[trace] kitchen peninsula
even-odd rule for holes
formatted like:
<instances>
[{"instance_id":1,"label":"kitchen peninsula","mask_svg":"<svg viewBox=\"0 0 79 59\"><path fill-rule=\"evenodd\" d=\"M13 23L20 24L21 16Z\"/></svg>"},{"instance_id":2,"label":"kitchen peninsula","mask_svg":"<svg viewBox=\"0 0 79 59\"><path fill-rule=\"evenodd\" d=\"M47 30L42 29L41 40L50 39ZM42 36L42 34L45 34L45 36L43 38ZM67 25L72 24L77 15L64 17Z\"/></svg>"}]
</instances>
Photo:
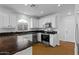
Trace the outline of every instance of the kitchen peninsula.
<instances>
[{"instance_id":1,"label":"kitchen peninsula","mask_svg":"<svg viewBox=\"0 0 79 59\"><path fill-rule=\"evenodd\" d=\"M18 36L16 37L21 36L23 36L23 34L26 38L27 39L26 35L27 36L32 37L30 38L32 42L39 42L37 41L42 42L43 38L45 41L46 39L49 40L50 38L51 42L53 40L57 40L57 35L57 31L47 31L41 30L37 30L35 31L25 31L21 32L23 31L19 32L6 32L0 33L0 37L5 36L3 37L8 36L6 37L11 36ZM48 38L46 38L46 36L51 36ZM54 37L55 35L56 37ZM29 36L30 35L32 36ZM39 41L39 39L40 39L40 40ZM52 44L53 44L53 43L52 42Z\"/></svg>"},{"instance_id":2,"label":"kitchen peninsula","mask_svg":"<svg viewBox=\"0 0 79 59\"><path fill-rule=\"evenodd\" d=\"M44 43L45 44L53 47L55 47L56 45L59 45L59 40L57 39L57 31L44 31L44 30L35 30L35 31L34 30L33 31L31 30L30 31L18 31L18 32L2 32L0 33L0 40L12 40L13 39L13 42L8 42L8 44L12 44L12 46L14 46L13 48L14 50L13 50L14 52L10 52L11 50L9 51L10 53L15 53L16 51L15 51L16 49L14 49L15 47L17 47L18 50L17 51L20 51L21 49L23 49L24 43L26 45L25 48L33 45L34 43L37 43L40 42L40 43ZM14 46L14 44L17 44L16 46ZM6 44L6 47L8 48ZM23 43L21 43L23 41ZM19 43L18 45L17 43ZM17 39L19 39L17 40ZM13 43L14 42L14 43ZM1 47L0 47L1 48Z\"/></svg>"}]
</instances>

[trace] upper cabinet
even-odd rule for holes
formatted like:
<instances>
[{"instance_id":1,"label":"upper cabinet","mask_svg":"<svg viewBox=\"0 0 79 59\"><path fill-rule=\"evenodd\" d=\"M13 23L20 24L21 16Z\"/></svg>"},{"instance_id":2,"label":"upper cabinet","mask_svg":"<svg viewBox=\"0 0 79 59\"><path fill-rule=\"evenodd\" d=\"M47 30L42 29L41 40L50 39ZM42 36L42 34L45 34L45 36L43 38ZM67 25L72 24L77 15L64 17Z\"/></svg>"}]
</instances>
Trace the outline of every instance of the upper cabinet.
<instances>
[{"instance_id":1,"label":"upper cabinet","mask_svg":"<svg viewBox=\"0 0 79 59\"><path fill-rule=\"evenodd\" d=\"M43 28L46 23L51 23L53 28L56 28L56 15L50 15L42 18L40 18L39 23L39 27L42 28Z\"/></svg>"},{"instance_id":2,"label":"upper cabinet","mask_svg":"<svg viewBox=\"0 0 79 59\"><path fill-rule=\"evenodd\" d=\"M3 17L4 16L0 15L0 29L3 25Z\"/></svg>"},{"instance_id":3,"label":"upper cabinet","mask_svg":"<svg viewBox=\"0 0 79 59\"><path fill-rule=\"evenodd\" d=\"M15 28L16 26L16 16L10 15L0 15L0 28Z\"/></svg>"},{"instance_id":4,"label":"upper cabinet","mask_svg":"<svg viewBox=\"0 0 79 59\"><path fill-rule=\"evenodd\" d=\"M17 18L14 14L13 16L8 16L10 17L9 22L9 23L11 26L16 28L17 22L16 23Z\"/></svg>"},{"instance_id":5,"label":"upper cabinet","mask_svg":"<svg viewBox=\"0 0 79 59\"><path fill-rule=\"evenodd\" d=\"M33 18L32 21L32 27L30 28L39 28L39 19L35 18Z\"/></svg>"},{"instance_id":6,"label":"upper cabinet","mask_svg":"<svg viewBox=\"0 0 79 59\"><path fill-rule=\"evenodd\" d=\"M1 15L0 13L0 32L12 32L16 31L16 23L17 25L16 20L16 16L14 15L7 14Z\"/></svg>"}]
</instances>

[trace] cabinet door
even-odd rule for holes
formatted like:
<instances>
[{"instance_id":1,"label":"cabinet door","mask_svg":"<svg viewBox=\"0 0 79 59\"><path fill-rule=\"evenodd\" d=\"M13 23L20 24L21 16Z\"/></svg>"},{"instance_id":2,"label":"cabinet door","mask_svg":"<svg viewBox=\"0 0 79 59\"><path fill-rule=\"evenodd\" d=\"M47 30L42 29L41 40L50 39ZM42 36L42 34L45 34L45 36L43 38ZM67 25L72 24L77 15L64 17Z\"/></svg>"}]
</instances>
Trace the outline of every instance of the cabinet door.
<instances>
[{"instance_id":1,"label":"cabinet door","mask_svg":"<svg viewBox=\"0 0 79 59\"><path fill-rule=\"evenodd\" d=\"M0 15L0 29L3 25L3 17L4 16Z\"/></svg>"},{"instance_id":2,"label":"cabinet door","mask_svg":"<svg viewBox=\"0 0 79 59\"><path fill-rule=\"evenodd\" d=\"M58 44L58 42L57 35L55 34L50 34L50 45L54 47Z\"/></svg>"},{"instance_id":3,"label":"cabinet door","mask_svg":"<svg viewBox=\"0 0 79 59\"><path fill-rule=\"evenodd\" d=\"M18 40L22 39L22 41L29 41L27 40L32 41L32 34L27 34L29 35L22 35L18 36Z\"/></svg>"},{"instance_id":4,"label":"cabinet door","mask_svg":"<svg viewBox=\"0 0 79 59\"><path fill-rule=\"evenodd\" d=\"M9 24L9 18L6 14L6 16L3 16L3 27L7 27Z\"/></svg>"},{"instance_id":5,"label":"cabinet door","mask_svg":"<svg viewBox=\"0 0 79 59\"><path fill-rule=\"evenodd\" d=\"M5 27L7 27L11 25L12 27L16 27L16 16L10 15L0 15L0 28Z\"/></svg>"},{"instance_id":6,"label":"cabinet door","mask_svg":"<svg viewBox=\"0 0 79 59\"><path fill-rule=\"evenodd\" d=\"M17 36L17 47L18 49L22 49L25 45L25 43L28 41L24 41L23 37L21 36Z\"/></svg>"},{"instance_id":7,"label":"cabinet door","mask_svg":"<svg viewBox=\"0 0 79 59\"><path fill-rule=\"evenodd\" d=\"M7 16L3 16L3 27L8 27L9 26L16 27L16 17L12 15L11 16L9 15L5 15Z\"/></svg>"},{"instance_id":8,"label":"cabinet door","mask_svg":"<svg viewBox=\"0 0 79 59\"><path fill-rule=\"evenodd\" d=\"M38 42L37 38L37 34L33 34L32 39L33 37L33 43L34 43Z\"/></svg>"},{"instance_id":9,"label":"cabinet door","mask_svg":"<svg viewBox=\"0 0 79 59\"><path fill-rule=\"evenodd\" d=\"M10 24L12 27L16 27L17 21L16 20L16 16L10 16Z\"/></svg>"},{"instance_id":10,"label":"cabinet door","mask_svg":"<svg viewBox=\"0 0 79 59\"><path fill-rule=\"evenodd\" d=\"M39 26L39 20L35 19L33 19L32 24L33 25L32 28L38 28Z\"/></svg>"},{"instance_id":11,"label":"cabinet door","mask_svg":"<svg viewBox=\"0 0 79 59\"><path fill-rule=\"evenodd\" d=\"M18 48L19 49L20 49L28 46L29 44L29 40L31 43L32 39L32 34L28 35L30 34L26 35L21 35L17 36L17 42L18 46L17 44Z\"/></svg>"},{"instance_id":12,"label":"cabinet door","mask_svg":"<svg viewBox=\"0 0 79 59\"><path fill-rule=\"evenodd\" d=\"M41 42L41 33L38 33L37 36L38 41Z\"/></svg>"},{"instance_id":13,"label":"cabinet door","mask_svg":"<svg viewBox=\"0 0 79 59\"><path fill-rule=\"evenodd\" d=\"M54 41L53 43L54 38L53 35L50 34L50 45L53 46L53 45Z\"/></svg>"}]
</instances>

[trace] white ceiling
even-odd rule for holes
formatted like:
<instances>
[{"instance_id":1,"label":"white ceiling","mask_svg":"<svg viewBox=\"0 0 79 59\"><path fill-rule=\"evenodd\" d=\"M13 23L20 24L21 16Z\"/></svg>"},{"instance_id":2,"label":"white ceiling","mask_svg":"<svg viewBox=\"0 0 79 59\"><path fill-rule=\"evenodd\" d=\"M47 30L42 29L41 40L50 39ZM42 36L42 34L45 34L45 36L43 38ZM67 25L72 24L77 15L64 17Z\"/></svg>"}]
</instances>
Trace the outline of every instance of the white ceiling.
<instances>
[{"instance_id":1,"label":"white ceiling","mask_svg":"<svg viewBox=\"0 0 79 59\"><path fill-rule=\"evenodd\" d=\"M24 4L2 4L4 5L0 5L1 6L5 9L6 9L14 13L25 14L26 15L35 16L39 17L44 16L51 14L53 14L63 12L69 12L70 11L71 12L72 11L73 13L74 9L74 5L72 4L64 4L60 6L62 7L58 7L58 4L36 4L36 7L30 7L30 5L29 3L26 7Z\"/></svg>"}]
</instances>

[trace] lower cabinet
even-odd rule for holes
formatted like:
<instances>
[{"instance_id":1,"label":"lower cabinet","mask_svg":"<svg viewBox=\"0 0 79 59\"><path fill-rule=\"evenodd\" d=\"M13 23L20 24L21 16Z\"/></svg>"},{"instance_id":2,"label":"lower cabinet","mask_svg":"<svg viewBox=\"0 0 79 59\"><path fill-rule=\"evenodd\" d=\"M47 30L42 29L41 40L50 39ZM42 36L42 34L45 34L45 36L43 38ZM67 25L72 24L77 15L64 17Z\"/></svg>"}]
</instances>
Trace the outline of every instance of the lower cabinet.
<instances>
[{"instance_id":1,"label":"lower cabinet","mask_svg":"<svg viewBox=\"0 0 79 59\"><path fill-rule=\"evenodd\" d=\"M32 34L32 41L33 43L37 43L38 41L38 34L36 33L34 34Z\"/></svg>"},{"instance_id":2,"label":"lower cabinet","mask_svg":"<svg viewBox=\"0 0 79 59\"><path fill-rule=\"evenodd\" d=\"M17 41L18 45L17 43L18 49L20 49L24 47L28 46L29 43L35 43L40 42L51 45L51 46L55 47L56 45L60 45L59 39L57 38L57 34L50 34L40 33L37 33L33 34L21 35L17 36Z\"/></svg>"},{"instance_id":3,"label":"lower cabinet","mask_svg":"<svg viewBox=\"0 0 79 59\"><path fill-rule=\"evenodd\" d=\"M58 40L57 34L50 34L50 45L54 47L57 45L61 45L59 43L59 38Z\"/></svg>"},{"instance_id":4,"label":"lower cabinet","mask_svg":"<svg viewBox=\"0 0 79 59\"><path fill-rule=\"evenodd\" d=\"M41 33L38 33L37 36L38 42L41 42Z\"/></svg>"},{"instance_id":5,"label":"lower cabinet","mask_svg":"<svg viewBox=\"0 0 79 59\"><path fill-rule=\"evenodd\" d=\"M29 43L33 42L32 41L32 34L29 34L25 35L21 35L17 36L17 45L18 49L25 48L23 47L28 47Z\"/></svg>"}]
</instances>

